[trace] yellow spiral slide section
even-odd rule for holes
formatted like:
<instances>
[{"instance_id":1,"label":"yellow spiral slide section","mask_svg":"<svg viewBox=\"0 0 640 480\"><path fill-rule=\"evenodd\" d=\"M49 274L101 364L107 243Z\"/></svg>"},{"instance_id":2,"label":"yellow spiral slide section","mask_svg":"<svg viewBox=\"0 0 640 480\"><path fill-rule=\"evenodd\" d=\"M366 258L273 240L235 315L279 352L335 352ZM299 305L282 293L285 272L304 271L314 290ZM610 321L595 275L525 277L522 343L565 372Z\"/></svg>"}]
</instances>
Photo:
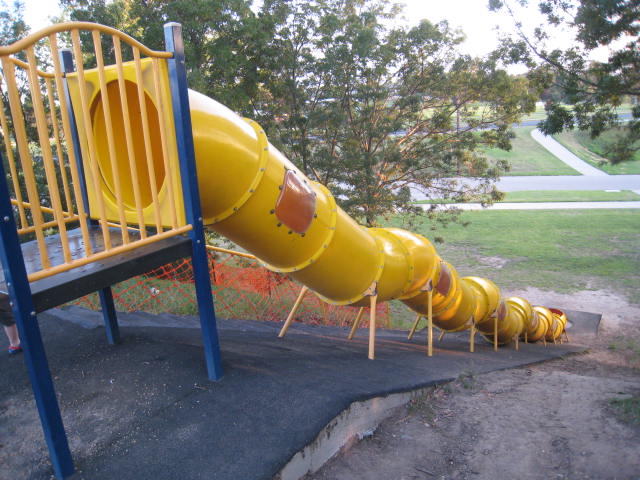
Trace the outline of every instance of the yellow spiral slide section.
<instances>
[{"instance_id":1,"label":"yellow spiral slide section","mask_svg":"<svg viewBox=\"0 0 640 480\"><path fill-rule=\"evenodd\" d=\"M475 277L459 277L454 267L440 258L432 244L423 236L396 228L366 228L358 224L337 205L336 200L326 187L310 180L268 141L264 131L256 123L242 118L221 104L197 92L189 91L192 126L204 223L261 259L269 269L288 274L312 290L327 302L340 305L367 306L371 295L376 293L378 302L398 299L420 314L428 314L428 299L431 295L434 324L445 331L460 331L474 324L490 341L495 339L494 320L497 316L497 342L506 343L526 333L530 340L542 338L555 339L562 333L565 324L558 314L539 306L536 311L526 300L513 297L501 300L499 288L491 280ZM99 158L109 158L106 143L99 140L105 135L105 127L100 121L101 104L106 96L114 119L123 116L118 89L107 86L108 95L102 95L92 72L87 72L87 81L93 82L92 127ZM90 184L90 197L113 198L109 180L109 167L105 167L101 189L97 193ZM148 111L158 107L169 118L168 100L150 94L147 89ZM119 149L116 162L126 166L130 162L126 149ZM171 175L164 175L162 162L156 162L159 182L166 182ZM135 144L136 158L144 157L145 145ZM125 204L127 218L135 218L135 212ZM153 218L153 212L145 210L145 218ZM160 196L167 190L160 185Z\"/></svg>"},{"instance_id":2,"label":"yellow spiral slide section","mask_svg":"<svg viewBox=\"0 0 640 480\"><path fill-rule=\"evenodd\" d=\"M419 314L427 314L429 290L432 289L432 308L434 324L444 331L459 331L470 327L472 323L490 340L494 341L494 315L498 321L498 343L507 343L520 336L532 341L544 337L558 338L564 326L561 321L551 322L557 327L552 332L547 317L538 314L526 299L515 297L501 299L498 287L489 280L477 277L459 277L454 267L440 258L432 244L423 236L397 228L366 228L359 225L339 207L331 193L323 186L309 180L276 149L267 142L264 132L254 123L245 121L224 106L196 92L189 93L200 190L205 220L214 229L258 257L272 270L287 273L329 302L340 305L367 306L372 291L376 292L378 301L401 300ZM289 209L280 208L288 196Z\"/></svg>"}]
</instances>

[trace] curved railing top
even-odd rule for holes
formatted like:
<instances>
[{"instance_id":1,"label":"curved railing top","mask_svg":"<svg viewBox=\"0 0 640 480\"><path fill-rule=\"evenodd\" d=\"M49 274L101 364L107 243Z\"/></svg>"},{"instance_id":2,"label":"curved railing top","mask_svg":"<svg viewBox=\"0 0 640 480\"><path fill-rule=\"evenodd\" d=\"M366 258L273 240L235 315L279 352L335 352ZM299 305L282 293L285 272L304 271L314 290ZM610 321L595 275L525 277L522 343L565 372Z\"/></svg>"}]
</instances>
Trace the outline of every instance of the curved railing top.
<instances>
[{"instance_id":1,"label":"curved railing top","mask_svg":"<svg viewBox=\"0 0 640 480\"><path fill-rule=\"evenodd\" d=\"M176 148L166 61L174 57L172 52L152 50L130 36L111 27L89 22L66 22L44 28L8 46L0 46L0 146L9 171L6 179L9 198L15 212L17 231L21 239L36 238L38 250L33 267L28 272L29 281L34 281L171 236L182 235L193 227L186 223L180 187L179 160ZM47 237L55 232L61 239L61 255L53 255L47 246ZM78 223L84 249L71 249L68 239ZM87 218L98 220L100 233L89 231ZM130 225L144 225L136 235L130 235ZM131 189L125 191L123 178L133 178ZM130 214L125 211L124 204L134 205ZM102 125L104 129L95 134L95 125Z\"/></svg>"},{"instance_id":2,"label":"curved railing top","mask_svg":"<svg viewBox=\"0 0 640 480\"><path fill-rule=\"evenodd\" d=\"M163 58L172 58L173 54L170 52L152 50L130 36L114 28L91 22L65 22L47 27L29 35L7 46L0 46L0 57L17 53L27 48L40 40L61 32L78 30L91 31L97 31L117 37L131 46L139 50L142 54L150 57Z\"/></svg>"}]
</instances>

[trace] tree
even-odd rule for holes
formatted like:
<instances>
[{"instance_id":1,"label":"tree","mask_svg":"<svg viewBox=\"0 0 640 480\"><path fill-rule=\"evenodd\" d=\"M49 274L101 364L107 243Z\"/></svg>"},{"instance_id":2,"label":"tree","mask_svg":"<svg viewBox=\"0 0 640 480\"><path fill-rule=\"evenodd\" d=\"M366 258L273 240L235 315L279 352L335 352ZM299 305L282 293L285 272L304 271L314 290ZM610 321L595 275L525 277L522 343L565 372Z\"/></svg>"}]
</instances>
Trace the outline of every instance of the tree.
<instances>
[{"instance_id":1,"label":"tree","mask_svg":"<svg viewBox=\"0 0 640 480\"><path fill-rule=\"evenodd\" d=\"M268 35L262 26L254 21L255 17L250 9L251 0L161 0L150 2L143 2L135 0L61 0L67 19L75 21L88 21L109 25L130 35L151 48L160 50L164 48L163 24L170 21L182 23L188 77L190 87L216 99L233 109L245 114L257 87L258 81L257 69L262 61L253 57L260 54L259 48L252 48L254 38L257 44L260 38Z\"/></svg>"},{"instance_id":2,"label":"tree","mask_svg":"<svg viewBox=\"0 0 640 480\"><path fill-rule=\"evenodd\" d=\"M349 0L323 0L303 1L266 0L259 16L276 24L270 77L263 87L257 108L273 142L311 177L330 187L348 212L368 225L374 225L380 216L399 211L417 212L411 201L411 189L418 189L431 196L463 200L474 197L487 203L501 197L492 185L506 165L490 165L482 154L482 146L510 148L511 126L522 114L533 110L538 91L532 91L528 79L509 76L502 68L499 53L481 60L460 54L456 49L463 38L450 29L447 23L435 25L425 20L412 29L392 26L390 21L400 12L385 1ZM472 177L476 183L457 181L456 177Z\"/></svg>"},{"instance_id":3,"label":"tree","mask_svg":"<svg viewBox=\"0 0 640 480\"><path fill-rule=\"evenodd\" d=\"M4 0L0 2L0 45L8 45L26 36L29 32L29 27L24 21L22 13L24 9L24 3L18 0L14 1L10 7Z\"/></svg>"},{"instance_id":4,"label":"tree","mask_svg":"<svg viewBox=\"0 0 640 480\"><path fill-rule=\"evenodd\" d=\"M577 128L589 132L593 139L612 127L620 128L623 134L608 146L608 158L613 164L631 159L640 146L640 49L638 41L638 33L640 29L640 0L540 0L538 4L540 11L547 17L548 25L539 27L532 35L527 35L519 24L511 4L508 0L490 0L490 8L494 10L505 9L516 21L517 37L505 40L503 47L512 53L514 61L525 61L531 68L531 75L545 80L548 86L555 85L563 91L562 99L566 104L560 103L558 97L551 97L547 103L547 118L538 125L545 134L555 134L567 129ZM550 49L545 45L552 37L553 29L561 26L573 28L576 44L566 49ZM625 101L630 99L635 102L629 122L621 118L615 110ZM607 47L610 53L605 61L592 60L594 53L600 47ZM517 0L525 5L528 0Z\"/></svg>"},{"instance_id":5,"label":"tree","mask_svg":"<svg viewBox=\"0 0 640 480\"><path fill-rule=\"evenodd\" d=\"M42 151L39 140L27 71L23 68L17 66L14 70L17 89L23 106L22 113L24 120L24 126L35 179L39 192L44 192L40 200L42 206L51 206L51 200L48 192L46 172L42 160ZM0 45L5 46L10 45L30 34L30 29L23 17L24 5L22 1L16 0L9 5L4 1L0 1ZM12 148L13 158L20 158L13 133L15 130L11 113L6 81L4 76L5 72L0 69L0 98L1 104L4 109L4 117L7 123L8 138L4 138L5 132L0 130L0 149L8 187L12 192L13 186L9 165L9 156L4 148ZM40 65L48 65L43 61L46 56L42 43L37 43L34 50L36 58ZM19 52L14 56L22 61L28 61L25 52ZM46 101L42 104L47 115L50 111L50 107ZM21 178L24 174L22 169L18 169L18 174ZM22 193L22 198L27 198L27 193L25 189ZM30 217L30 209L26 213ZM24 162L28 159L19 159Z\"/></svg>"},{"instance_id":6,"label":"tree","mask_svg":"<svg viewBox=\"0 0 640 480\"><path fill-rule=\"evenodd\" d=\"M24 6L23 1L17 0L9 5L4 1L0 1L0 45L5 46L12 44L30 34L30 28L24 20L23 15ZM14 73L20 97L27 108L24 109L23 114L25 117L25 126L30 147L34 145L37 138L37 132L35 128L35 118L32 111L29 107L32 103L26 69L20 68L15 68ZM7 93L4 72L0 70L0 92L2 104L5 109L5 117L8 123L9 131L13 131L12 118L9 112L9 99ZM18 52L15 56L20 60L26 62L27 58L25 52ZM40 45L36 45L35 53L39 60L42 56Z\"/></svg>"},{"instance_id":7,"label":"tree","mask_svg":"<svg viewBox=\"0 0 640 480\"><path fill-rule=\"evenodd\" d=\"M154 48L162 48L162 24L170 20L183 23L190 86L257 120L264 126L271 140L309 176L331 188L346 211L372 226L380 216L398 211L418 212L411 202L411 187L436 196L461 200L476 196L479 201L490 202L501 196L492 185L507 165L490 165L480 151L483 146L510 148L511 124L533 108L540 92L532 90L528 79L509 76L501 66L503 61L499 52L482 60L462 55L456 50L463 38L444 23L434 25L427 21L412 29L391 25L401 10L384 0L265 0L257 14L248 9L249 0L187 0L144 2L129 0L62 0L71 19L95 21L117 27ZM476 182L464 185L452 177L471 176Z\"/></svg>"}]
</instances>

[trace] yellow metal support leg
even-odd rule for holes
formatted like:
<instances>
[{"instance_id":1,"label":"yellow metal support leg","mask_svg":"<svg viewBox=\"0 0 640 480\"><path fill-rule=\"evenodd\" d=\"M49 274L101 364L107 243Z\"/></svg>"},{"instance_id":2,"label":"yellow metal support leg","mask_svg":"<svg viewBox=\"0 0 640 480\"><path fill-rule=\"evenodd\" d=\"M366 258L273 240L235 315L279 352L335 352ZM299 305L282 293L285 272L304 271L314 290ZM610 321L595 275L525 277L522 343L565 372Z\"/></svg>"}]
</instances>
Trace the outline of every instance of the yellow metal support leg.
<instances>
[{"instance_id":1,"label":"yellow metal support leg","mask_svg":"<svg viewBox=\"0 0 640 480\"><path fill-rule=\"evenodd\" d=\"M515 350L518 351L519 349L519 336L517 335L515 335Z\"/></svg>"},{"instance_id":2,"label":"yellow metal support leg","mask_svg":"<svg viewBox=\"0 0 640 480\"><path fill-rule=\"evenodd\" d=\"M389 305L387 302L386 307L386 320L385 325L387 329L391 329L392 327L391 317L389 311Z\"/></svg>"},{"instance_id":3,"label":"yellow metal support leg","mask_svg":"<svg viewBox=\"0 0 640 480\"><path fill-rule=\"evenodd\" d=\"M361 307L359 310L349 335L348 338L350 341L354 336L356 331L359 326L362 317L364 312L365 307Z\"/></svg>"},{"instance_id":4,"label":"yellow metal support leg","mask_svg":"<svg viewBox=\"0 0 640 480\"><path fill-rule=\"evenodd\" d=\"M370 297L370 314L369 337L369 343L368 358L373 361L375 357L375 345L376 323L376 312L377 294Z\"/></svg>"},{"instance_id":5,"label":"yellow metal support leg","mask_svg":"<svg viewBox=\"0 0 640 480\"><path fill-rule=\"evenodd\" d=\"M476 328L475 323L472 318L472 321L470 329L470 337L469 341L470 343L470 347L469 351L474 354L475 340Z\"/></svg>"},{"instance_id":6,"label":"yellow metal support leg","mask_svg":"<svg viewBox=\"0 0 640 480\"><path fill-rule=\"evenodd\" d=\"M497 353L498 347L498 315L496 311L496 315L494 318L494 351L496 351Z\"/></svg>"},{"instance_id":7,"label":"yellow metal support leg","mask_svg":"<svg viewBox=\"0 0 640 480\"><path fill-rule=\"evenodd\" d=\"M438 340L440 343L444 337L446 333L446 331L442 330L439 336Z\"/></svg>"},{"instance_id":8,"label":"yellow metal support leg","mask_svg":"<svg viewBox=\"0 0 640 480\"><path fill-rule=\"evenodd\" d=\"M304 286L301 289L297 299L284 324L278 336L280 338L284 337L289 327L292 322L295 315L305 295L309 291L308 287Z\"/></svg>"},{"instance_id":9,"label":"yellow metal support leg","mask_svg":"<svg viewBox=\"0 0 640 480\"><path fill-rule=\"evenodd\" d=\"M322 312L322 325L326 325L327 323L327 311L325 302L321 302Z\"/></svg>"},{"instance_id":10,"label":"yellow metal support leg","mask_svg":"<svg viewBox=\"0 0 640 480\"><path fill-rule=\"evenodd\" d=\"M419 322L422 317L422 315L421 314L417 314L413 324L409 332L407 339L411 340L415 333L417 329Z\"/></svg>"},{"instance_id":11,"label":"yellow metal support leg","mask_svg":"<svg viewBox=\"0 0 640 480\"><path fill-rule=\"evenodd\" d=\"M428 313L427 318L428 322L427 339L427 352L428 356L432 356L433 352L433 326L432 303L432 289L430 289L428 293Z\"/></svg>"},{"instance_id":12,"label":"yellow metal support leg","mask_svg":"<svg viewBox=\"0 0 640 480\"><path fill-rule=\"evenodd\" d=\"M566 339L566 342L569 343L570 343L569 337L567 332L566 331L565 329L563 332Z\"/></svg>"}]
</instances>

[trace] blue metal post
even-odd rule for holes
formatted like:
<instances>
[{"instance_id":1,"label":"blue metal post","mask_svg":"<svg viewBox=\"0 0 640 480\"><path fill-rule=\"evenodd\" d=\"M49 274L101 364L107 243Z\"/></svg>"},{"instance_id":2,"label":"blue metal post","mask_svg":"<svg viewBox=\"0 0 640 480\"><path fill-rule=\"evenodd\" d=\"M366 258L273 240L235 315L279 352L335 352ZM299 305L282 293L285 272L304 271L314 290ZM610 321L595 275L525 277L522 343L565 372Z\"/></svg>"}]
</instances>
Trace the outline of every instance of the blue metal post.
<instances>
[{"instance_id":1,"label":"blue metal post","mask_svg":"<svg viewBox=\"0 0 640 480\"><path fill-rule=\"evenodd\" d=\"M171 22L164 25L166 50L173 53L173 58L168 60L168 67L174 119L174 123L180 166L181 179L187 222L193 226L190 236L192 241L192 260L195 286L200 318L208 375L211 380L218 380L222 378L223 372L212 292L208 265L203 223L198 185L188 95L184 50L181 24Z\"/></svg>"},{"instance_id":2,"label":"blue metal post","mask_svg":"<svg viewBox=\"0 0 640 480\"><path fill-rule=\"evenodd\" d=\"M75 116L72 106L71 98L66 77L63 80L63 87L65 94L65 100L69 114L69 118L72 140L72 144L76 160L76 164L80 179L80 186L83 202L88 215L89 213L89 205L81 151ZM69 49L61 49L59 53L60 61L64 73L70 73L75 71L72 53Z\"/></svg>"},{"instance_id":3,"label":"blue metal post","mask_svg":"<svg viewBox=\"0 0 640 480\"><path fill-rule=\"evenodd\" d=\"M99 295L102 308L103 317L105 324L106 333L109 344L114 345L120 342L120 334L112 291L110 287L108 287L103 289L99 290Z\"/></svg>"},{"instance_id":4,"label":"blue metal post","mask_svg":"<svg viewBox=\"0 0 640 480\"><path fill-rule=\"evenodd\" d=\"M77 125L66 78L62 81L65 94L65 100L69 114L70 125L73 149L75 154L77 169L79 173L82 198L87 214L90 215L88 196L85 177L79 138L77 130ZM113 345L120 341L120 336L116 311L113 299L113 295L110 286L100 290L99 293L108 342ZM59 53L63 72L67 74L75 71L72 52L68 49L62 49ZM88 124L85 128L92 128ZM89 218L88 223L92 223Z\"/></svg>"},{"instance_id":5,"label":"blue metal post","mask_svg":"<svg viewBox=\"0 0 640 480\"><path fill-rule=\"evenodd\" d=\"M24 356L41 422L45 439L47 443L56 477L62 480L74 473L74 468L44 348L32 298L17 230L10 201L10 195L5 181L6 177L2 161L0 161L0 236L1 242L0 255L13 311L24 351Z\"/></svg>"}]
</instances>

